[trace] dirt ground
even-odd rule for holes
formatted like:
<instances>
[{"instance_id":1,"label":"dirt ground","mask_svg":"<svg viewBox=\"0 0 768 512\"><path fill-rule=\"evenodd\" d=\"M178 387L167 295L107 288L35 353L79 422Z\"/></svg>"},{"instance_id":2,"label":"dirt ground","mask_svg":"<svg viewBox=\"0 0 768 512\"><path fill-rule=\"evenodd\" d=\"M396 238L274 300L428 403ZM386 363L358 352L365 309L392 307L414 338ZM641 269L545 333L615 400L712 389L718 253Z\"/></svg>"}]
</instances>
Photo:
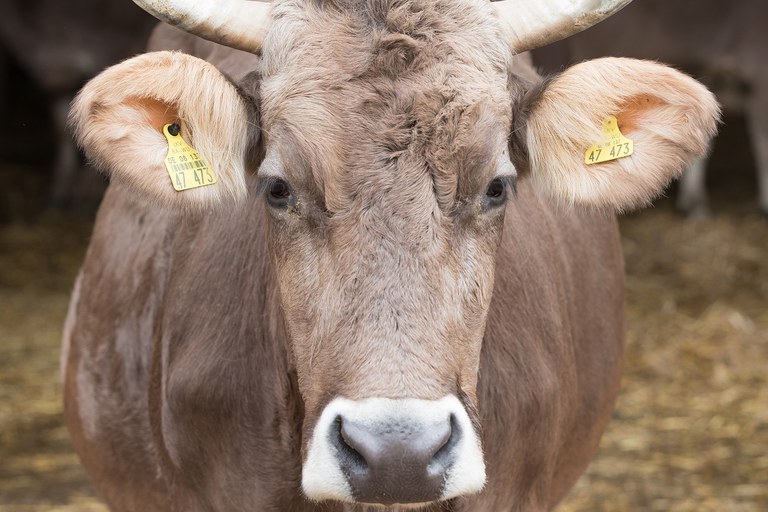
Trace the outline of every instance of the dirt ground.
<instances>
[{"instance_id":1,"label":"dirt ground","mask_svg":"<svg viewBox=\"0 0 768 512\"><path fill-rule=\"evenodd\" d=\"M716 147L711 185L715 217L691 223L675 214L668 199L651 209L621 220L628 278L628 348L622 393L614 417L603 440L598 457L559 510L566 512L623 511L722 512L765 512L768 508L768 222L755 213L755 181L741 119L732 119L734 127ZM87 244L92 217L47 209L43 199L48 177L38 168L49 162L5 163L0 160L0 260L0 512L77 511L103 511L71 448L62 418L58 369L60 332L72 283Z\"/></svg>"}]
</instances>

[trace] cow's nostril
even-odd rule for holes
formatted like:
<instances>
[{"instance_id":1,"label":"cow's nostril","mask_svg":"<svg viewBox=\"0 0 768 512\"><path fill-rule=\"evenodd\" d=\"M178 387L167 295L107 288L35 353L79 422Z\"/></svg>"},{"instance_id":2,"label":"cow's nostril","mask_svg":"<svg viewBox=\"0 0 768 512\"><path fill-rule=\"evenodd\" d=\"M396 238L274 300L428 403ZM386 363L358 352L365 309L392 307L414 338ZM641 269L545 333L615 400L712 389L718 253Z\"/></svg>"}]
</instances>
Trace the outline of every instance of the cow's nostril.
<instances>
[{"instance_id":1,"label":"cow's nostril","mask_svg":"<svg viewBox=\"0 0 768 512\"><path fill-rule=\"evenodd\" d=\"M357 450L356 446L360 443L350 438L345 432L343 420L341 416L337 416L333 423L332 441L337 451L337 456L341 465L348 477L350 472L361 474L367 472L368 466L365 457Z\"/></svg>"},{"instance_id":2,"label":"cow's nostril","mask_svg":"<svg viewBox=\"0 0 768 512\"><path fill-rule=\"evenodd\" d=\"M445 439L435 452L429 463L428 470L431 474L444 474L454 461L455 455L455 449L460 439L460 428L454 415L451 413L449 421L449 428L445 435Z\"/></svg>"},{"instance_id":3,"label":"cow's nostril","mask_svg":"<svg viewBox=\"0 0 768 512\"><path fill-rule=\"evenodd\" d=\"M455 448L460 438L460 429L452 414L442 420L437 420L427 423L403 420L373 424L337 417L333 424L332 439L337 451L338 460L357 501L381 504L429 502L437 500L441 495L447 472L455 458Z\"/></svg>"}]
</instances>

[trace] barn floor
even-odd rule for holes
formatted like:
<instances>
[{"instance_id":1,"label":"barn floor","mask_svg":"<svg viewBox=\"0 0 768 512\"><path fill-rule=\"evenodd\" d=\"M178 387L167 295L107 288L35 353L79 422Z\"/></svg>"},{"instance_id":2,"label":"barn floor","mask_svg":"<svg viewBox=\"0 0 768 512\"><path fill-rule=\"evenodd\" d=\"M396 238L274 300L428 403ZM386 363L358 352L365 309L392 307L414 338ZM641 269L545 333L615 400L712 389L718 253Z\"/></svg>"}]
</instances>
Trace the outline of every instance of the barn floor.
<instances>
[{"instance_id":1,"label":"barn floor","mask_svg":"<svg viewBox=\"0 0 768 512\"><path fill-rule=\"evenodd\" d=\"M728 173L735 162L716 148L712 184L715 218L689 223L673 212L669 199L642 213L622 219L628 278L628 347L623 389L614 418L607 431L598 457L559 510L567 512L622 511L721 512L762 512L768 509L768 222L755 213L754 173ZM20 165L0 164L0 182L8 185L0 189L0 512L77 511L104 511L84 477L62 423L58 374L59 338L71 286L89 236L91 217L47 210L41 207L46 175ZM746 154L743 130L731 135L736 154Z\"/></svg>"}]
</instances>

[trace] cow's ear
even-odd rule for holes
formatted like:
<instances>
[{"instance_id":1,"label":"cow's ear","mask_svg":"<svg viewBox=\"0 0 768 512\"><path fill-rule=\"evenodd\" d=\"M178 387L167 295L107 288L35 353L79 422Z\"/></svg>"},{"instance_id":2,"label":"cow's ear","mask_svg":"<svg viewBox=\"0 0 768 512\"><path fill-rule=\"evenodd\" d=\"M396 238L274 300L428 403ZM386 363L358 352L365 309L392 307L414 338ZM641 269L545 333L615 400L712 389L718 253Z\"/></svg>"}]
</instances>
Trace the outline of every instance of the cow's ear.
<instances>
[{"instance_id":1,"label":"cow's ear","mask_svg":"<svg viewBox=\"0 0 768 512\"><path fill-rule=\"evenodd\" d=\"M697 81L669 67L652 62L620 58L604 58L581 63L530 90L517 106L512 135L512 152L524 155L521 172L529 178L537 189L562 204L588 206L621 211L644 205L660 194L669 182L680 174L687 163L706 152L710 140L715 133L720 113L719 107L713 95ZM611 116L616 118L620 134L633 143L619 139ZM614 156L621 158L601 161Z\"/></svg>"},{"instance_id":2,"label":"cow's ear","mask_svg":"<svg viewBox=\"0 0 768 512\"><path fill-rule=\"evenodd\" d=\"M212 65L200 59L177 52L154 52L135 57L107 69L87 84L73 103L70 119L79 143L92 163L108 174L112 180L125 184L139 196L159 205L182 211L200 211L239 201L246 195L244 166L250 139L248 118L250 106L235 86ZM163 128L175 124L181 129L177 135L170 134L174 141L181 139L192 150L185 153L184 146L177 147L175 163L180 166L170 169L183 172L172 176L166 166L170 140ZM190 164L190 160L201 155L207 163L206 169L199 163ZM191 188L187 187L216 180L215 184ZM177 132L177 126L171 126L169 132Z\"/></svg>"}]
</instances>

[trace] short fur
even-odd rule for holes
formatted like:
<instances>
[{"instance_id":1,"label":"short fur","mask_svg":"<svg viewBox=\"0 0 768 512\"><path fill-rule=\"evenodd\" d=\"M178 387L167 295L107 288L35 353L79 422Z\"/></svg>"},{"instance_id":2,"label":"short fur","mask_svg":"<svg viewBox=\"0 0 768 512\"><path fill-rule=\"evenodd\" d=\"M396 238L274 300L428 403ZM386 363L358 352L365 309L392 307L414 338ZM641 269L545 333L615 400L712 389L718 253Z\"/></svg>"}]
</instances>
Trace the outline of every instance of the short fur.
<instances>
[{"instance_id":1,"label":"short fur","mask_svg":"<svg viewBox=\"0 0 768 512\"><path fill-rule=\"evenodd\" d=\"M538 79L524 60L511 56L487 3L477 0L288 0L276 3L262 63L163 28L153 41L205 56L240 85L241 104L258 106L261 150L247 152L258 136L241 141L247 127L230 85L208 65L177 54L152 54L121 64L84 89L79 105L101 105L109 97L109 109L77 108L73 114L83 144L115 177L102 207L67 321L68 355L63 363L66 417L76 446L94 483L114 510L364 511L368 506L305 500L300 489L302 463L318 417L331 400L372 398L437 400L447 395L458 396L481 436L488 478L482 493L424 506L427 511L544 511L560 500L592 458L618 392L623 344L623 267L615 218L604 209L624 209L650 200L692 154L703 151L718 114L709 94L682 75L657 65L619 61L583 64L537 89L527 106L517 105ZM98 149L109 134L98 135L113 108L151 125L112 142L114 151L135 151L135 144L157 143L154 103L135 102L135 96L168 102L181 119L197 117L194 145L231 148L215 164L220 175L244 168L245 200L238 204L229 193L205 198L204 204L224 203L208 215L178 215L187 208L200 211L198 198L184 192L170 200L176 211L149 207L133 199L138 187L159 200L174 193L168 183L141 180ZM617 114L637 140L665 143L659 153L638 153L644 165L614 164L595 172L568 165L608 114ZM488 187L499 175L514 183L513 158L521 174L516 195L510 188L505 206L489 206ZM178 94L165 101L156 94L169 80L186 90L191 68L206 73L199 95ZM287 181L293 198L285 208L266 205L264 179ZM622 166L642 177L605 180L592 196L580 175L587 172L617 173ZM597 207L560 211L536 196L534 187L550 196ZM578 83L608 100L589 103L567 92ZM614 68L617 87L604 90L590 81ZM552 130L562 114L574 131L573 135ZM219 122L218 101L237 116ZM632 70L652 74L634 89ZM220 94L201 110L209 86ZM159 85L143 69L160 69ZM126 69L143 81L125 83ZM653 109L634 104L650 97ZM650 87L654 76L663 79L661 88ZM631 90L624 98L611 91Z\"/></svg>"}]
</instances>

